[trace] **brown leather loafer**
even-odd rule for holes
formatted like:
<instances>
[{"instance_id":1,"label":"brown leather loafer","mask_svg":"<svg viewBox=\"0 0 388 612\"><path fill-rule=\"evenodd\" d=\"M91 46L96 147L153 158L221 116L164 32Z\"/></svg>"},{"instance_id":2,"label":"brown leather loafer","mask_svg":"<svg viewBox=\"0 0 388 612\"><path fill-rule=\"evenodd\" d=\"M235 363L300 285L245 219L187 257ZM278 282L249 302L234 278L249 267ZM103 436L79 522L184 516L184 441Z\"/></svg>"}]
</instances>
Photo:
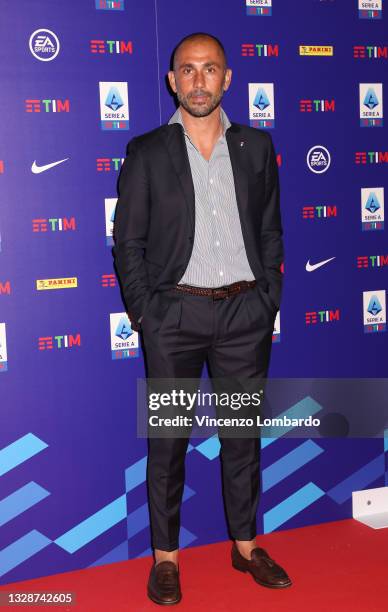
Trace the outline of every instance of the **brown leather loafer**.
<instances>
[{"instance_id":1,"label":"brown leather loafer","mask_svg":"<svg viewBox=\"0 0 388 612\"><path fill-rule=\"evenodd\" d=\"M231 556L232 558L232 566L237 570L244 572L250 572L256 582L263 586L271 588L283 588L291 586L292 582L282 567L279 566L268 554L264 549L257 547L251 552L251 560L248 560L239 553L237 546L234 541L232 548Z\"/></svg>"},{"instance_id":2,"label":"brown leather loafer","mask_svg":"<svg viewBox=\"0 0 388 612\"><path fill-rule=\"evenodd\" d=\"M151 569L147 589L148 597L155 603L163 605L171 605L179 603L182 597L180 585L179 570L174 562L170 561L163 561L156 564L154 563Z\"/></svg>"}]
</instances>

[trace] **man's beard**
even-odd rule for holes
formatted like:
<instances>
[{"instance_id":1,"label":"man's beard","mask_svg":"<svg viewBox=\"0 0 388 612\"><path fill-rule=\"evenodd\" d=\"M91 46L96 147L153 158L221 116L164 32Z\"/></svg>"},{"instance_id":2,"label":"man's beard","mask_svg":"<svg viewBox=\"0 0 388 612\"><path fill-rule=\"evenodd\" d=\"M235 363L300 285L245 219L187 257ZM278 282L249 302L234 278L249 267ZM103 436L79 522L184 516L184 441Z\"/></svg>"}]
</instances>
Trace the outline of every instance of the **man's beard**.
<instances>
[{"instance_id":1,"label":"man's beard","mask_svg":"<svg viewBox=\"0 0 388 612\"><path fill-rule=\"evenodd\" d=\"M179 102L184 109L190 114L195 117L204 117L210 115L219 105L222 99L224 91L222 89L218 94L214 95L207 92L203 90L195 90L186 96L185 96L177 92L177 97ZM194 95L202 95L207 96L208 102L204 104L198 105L193 104L191 100Z\"/></svg>"}]
</instances>

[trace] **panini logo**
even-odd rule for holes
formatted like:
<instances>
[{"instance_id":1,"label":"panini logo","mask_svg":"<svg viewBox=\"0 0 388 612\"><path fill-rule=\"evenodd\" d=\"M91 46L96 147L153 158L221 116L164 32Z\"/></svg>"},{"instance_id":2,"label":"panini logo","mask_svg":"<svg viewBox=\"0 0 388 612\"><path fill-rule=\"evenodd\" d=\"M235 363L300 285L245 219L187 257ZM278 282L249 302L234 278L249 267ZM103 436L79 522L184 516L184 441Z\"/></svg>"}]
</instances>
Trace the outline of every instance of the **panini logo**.
<instances>
[{"instance_id":1,"label":"panini logo","mask_svg":"<svg viewBox=\"0 0 388 612\"><path fill-rule=\"evenodd\" d=\"M334 321L340 321L340 309L335 310L331 310L311 311L305 313L305 321L306 325L317 324L323 324L330 323Z\"/></svg>"},{"instance_id":2,"label":"panini logo","mask_svg":"<svg viewBox=\"0 0 388 612\"><path fill-rule=\"evenodd\" d=\"M123 164L125 158L97 158L96 161L97 168L97 172L107 172L114 171L118 172Z\"/></svg>"},{"instance_id":3,"label":"panini logo","mask_svg":"<svg viewBox=\"0 0 388 612\"><path fill-rule=\"evenodd\" d=\"M337 217L337 206L335 205L332 206L328 205L318 205L314 206L306 206L302 207L302 219L317 219L330 218Z\"/></svg>"},{"instance_id":4,"label":"panini logo","mask_svg":"<svg viewBox=\"0 0 388 612\"><path fill-rule=\"evenodd\" d=\"M299 55L304 56L334 56L334 46L315 46L299 45Z\"/></svg>"},{"instance_id":5,"label":"panini logo","mask_svg":"<svg viewBox=\"0 0 388 612\"><path fill-rule=\"evenodd\" d=\"M311 99L304 99L300 101L299 107L301 112L335 112L335 99L329 100L325 99L319 100L320 99L315 100Z\"/></svg>"},{"instance_id":6,"label":"panini logo","mask_svg":"<svg viewBox=\"0 0 388 612\"><path fill-rule=\"evenodd\" d=\"M133 52L133 45L132 41L108 40L97 40L95 39L90 41L90 49L91 53L96 54L124 54L126 53L131 55Z\"/></svg>"},{"instance_id":7,"label":"panini logo","mask_svg":"<svg viewBox=\"0 0 388 612\"><path fill-rule=\"evenodd\" d=\"M353 47L353 57L357 59L388 59L388 46L370 46L358 45Z\"/></svg>"},{"instance_id":8,"label":"panini logo","mask_svg":"<svg viewBox=\"0 0 388 612\"><path fill-rule=\"evenodd\" d=\"M81 336L79 333L75 335L70 334L66 335L62 335L42 337L38 337L38 349L41 350L64 349L65 348L67 349L81 346Z\"/></svg>"},{"instance_id":9,"label":"panini logo","mask_svg":"<svg viewBox=\"0 0 388 612\"><path fill-rule=\"evenodd\" d=\"M244 57L279 57L279 44L245 44L245 43L241 45L241 55Z\"/></svg>"},{"instance_id":10,"label":"panini logo","mask_svg":"<svg viewBox=\"0 0 388 612\"><path fill-rule=\"evenodd\" d=\"M64 289L71 288L76 288L78 285L78 281L77 277L67 277L63 278L40 279L36 280L36 288L38 291L41 290Z\"/></svg>"},{"instance_id":11,"label":"panini logo","mask_svg":"<svg viewBox=\"0 0 388 612\"><path fill-rule=\"evenodd\" d=\"M388 163L388 151L375 151L367 152L361 151L363 152L355 152L355 162L357 165L374 164L379 164Z\"/></svg>"},{"instance_id":12,"label":"panini logo","mask_svg":"<svg viewBox=\"0 0 388 612\"><path fill-rule=\"evenodd\" d=\"M4 161L2 160L0 160L0 174L3 174L4 172Z\"/></svg>"},{"instance_id":13,"label":"panini logo","mask_svg":"<svg viewBox=\"0 0 388 612\"><path fill-rule=\"evenodd\" d=\"M52 231L50 232L67 231L76 231L76 224L75 217L68 218L64 217L65 218L37 218L32 220L32 232L45 232Z\"/></svg>"},{"instance_id":14,"label":"panini logo","mask_svg":"<svg viewBox=\"0 0 388 612\"><path fill-rule=\"evenodd\" d=\"M11 288L10 281L8 280L3 283L4 282L0 281L0 295L6 294L9 295L11 294Z\"/></svg>"},{"instance_id":15,"label":"panini logo","mask_svg":"<svg viewBox=\"0 0 388 612\"><path fill-rule=\"evenodd\" d=\"M69 99L62 100L60 99L45 99L41 100L35 99L25 99L25 111L29 113L38 113L42 112L51 113L70 113L70 103Z\"/></svg>"}]
</instances>

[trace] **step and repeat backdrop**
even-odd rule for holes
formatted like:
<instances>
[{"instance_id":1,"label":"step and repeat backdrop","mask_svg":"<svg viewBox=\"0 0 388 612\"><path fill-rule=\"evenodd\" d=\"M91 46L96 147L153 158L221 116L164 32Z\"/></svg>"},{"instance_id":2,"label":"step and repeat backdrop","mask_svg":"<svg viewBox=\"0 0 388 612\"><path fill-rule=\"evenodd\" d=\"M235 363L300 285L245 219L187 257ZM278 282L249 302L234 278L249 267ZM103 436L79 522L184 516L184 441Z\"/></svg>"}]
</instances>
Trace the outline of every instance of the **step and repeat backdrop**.
<instances>
[{"instance_id":1,"label":"step and repeat backdrop","mask_svg":"<svg viewBox=\"0 0 388 612\"><path fill-rule=\"evenodd\" d=\"M136 381L145 375L140 341L125 313L113 265L112 238L118 179L129 139L165 123L176 109L165 84L172 49L182 37L194 31L209 31L225 43L234 81L222 104L231 120L271 132L279 165L285 248L283 300L273 334L271 377L386 378L387 372L386 294L388 287L388 246L384 191L387 185L388 155L387 123L388 9L387 1L345 0L244 0L180 2L176 0L77 0L24 0L3 4L0 25L1 39L0 240L0 581L4 583L151 554L145 476L147 443L136 436ZM262 440L262 492L259 519L260 533L350 517L352 490L387 485L384 439L276 439ZM182 510L181 547L228 539L221 494L218 439L192 441L187 454L187 477ZM300 405L320 411L319 399L312 394L300 398Z\"/></svg>"}]
</instances>

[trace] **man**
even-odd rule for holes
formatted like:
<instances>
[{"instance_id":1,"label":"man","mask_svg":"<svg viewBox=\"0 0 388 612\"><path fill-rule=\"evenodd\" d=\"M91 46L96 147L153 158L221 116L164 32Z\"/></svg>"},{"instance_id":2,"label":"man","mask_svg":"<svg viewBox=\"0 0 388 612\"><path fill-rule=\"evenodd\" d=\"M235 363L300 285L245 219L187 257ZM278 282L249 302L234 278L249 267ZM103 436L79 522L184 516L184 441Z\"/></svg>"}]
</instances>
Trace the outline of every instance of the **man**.
<instances>
[{"instance_id":1,"label":"man","mask_svg":"<svg viewBox=\"0 0 388 612\"><path fill-rule=\"evenodd\" d=\"M224 92L230 87L232 72L227 66L224 48L218 39L208 34L196 33L184 38L174 50L172 70L168 73L169 83L180 104L169 123L130 141L119 181L119 196L115 219L115 261L132 328L142 334L148 378L200 378L204 363L208 361L211 377L265 378L268 371L274 321L280 303L282 279L280 268L283 257L277 162L271 138L267 132L231 123L220 105ZM147 477L151 532L155 558L148 581L148 596L158 604L175 604L182 599L178 559L180 510L185 474L186 438L149 438ZM275 588L291 586L291 579L256 543L256 516L259 493L259 438L246 439L222 438L220 452L227 520L232 540L232 564L236 569L250 573L260 585Z\"/></svg>"}]
</instances>

